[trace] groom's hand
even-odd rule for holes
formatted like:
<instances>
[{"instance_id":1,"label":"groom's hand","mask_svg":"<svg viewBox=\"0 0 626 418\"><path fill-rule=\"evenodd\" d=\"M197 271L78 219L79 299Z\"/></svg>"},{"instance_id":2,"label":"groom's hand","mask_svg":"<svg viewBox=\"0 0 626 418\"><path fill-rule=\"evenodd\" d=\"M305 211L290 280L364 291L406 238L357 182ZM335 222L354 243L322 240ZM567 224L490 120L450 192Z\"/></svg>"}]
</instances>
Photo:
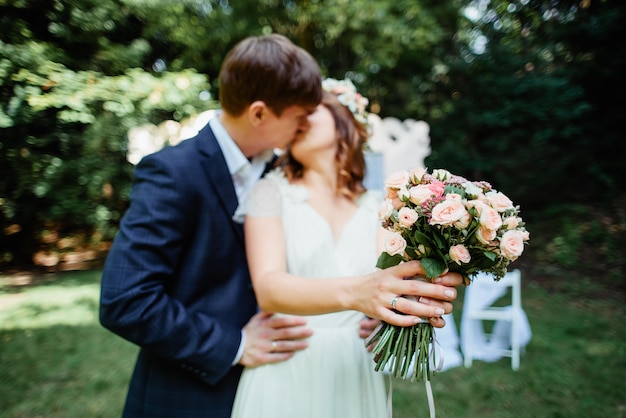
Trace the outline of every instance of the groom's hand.
<instances>
[{"instance_id":1,"label":"groom's hand","mask_svg":"<svg viewBox=\"0 0 626 418\"><path fill-rule=\"evenodd\" d=\"M360 337L364 339L370 336L380 322L380 320L368 317L366 317L360 321L358 333Z\"/></svg>"},{"instance_id":2,"label":"groom's hand","mask_svg":"<svg viewBox=\"0 0 626 418\"><path fill-rule=\"evenodd\" d=\"M376 329L376 327L382 322L378 319L370 318L371 317L366 317L360 321L358 334L361 338L366 339L372 335ZM366 347L369 352L374 348L374 342Z\"/></svg>"},{"instance_id":3,"label":"groom's hand","mask_svg":"<svg viewBox=\"0 0 626 418\"><path fill-rule=\"evenodd\" d=\"M305 349L309 346L306 338L310 337L313 333L312 329L306 327L306 318L291 316L276 316L270 313L260 312L253 316L243 329L245 334L244 351L239 364L249 367L254 367L269 363L274 363L286 360L292 357L296 351Z\"/></svg>"}]
</instances>

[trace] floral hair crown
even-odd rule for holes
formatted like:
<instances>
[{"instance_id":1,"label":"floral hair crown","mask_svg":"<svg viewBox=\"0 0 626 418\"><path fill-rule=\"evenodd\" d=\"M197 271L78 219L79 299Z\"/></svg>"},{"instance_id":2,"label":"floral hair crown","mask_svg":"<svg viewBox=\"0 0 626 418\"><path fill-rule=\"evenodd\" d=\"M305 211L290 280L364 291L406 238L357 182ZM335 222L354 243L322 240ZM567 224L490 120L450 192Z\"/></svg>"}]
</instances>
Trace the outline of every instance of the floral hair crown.
<instances>
[{"instance_id":1,"label":"floral hair crown","mask_svg":"<svg viewBox=\"0 0 626 418\"><path fill-rule=\"evenodd\" d=\"M366 107L369 103L368 99L360 94L350 79L338 80L331 78L327 78L323 80L322 85L323 89L337 96L338 100L352 112L356 120L358 121L366 127L368 127L368 112L366 111Z\"/></svg>"}]
</instances>

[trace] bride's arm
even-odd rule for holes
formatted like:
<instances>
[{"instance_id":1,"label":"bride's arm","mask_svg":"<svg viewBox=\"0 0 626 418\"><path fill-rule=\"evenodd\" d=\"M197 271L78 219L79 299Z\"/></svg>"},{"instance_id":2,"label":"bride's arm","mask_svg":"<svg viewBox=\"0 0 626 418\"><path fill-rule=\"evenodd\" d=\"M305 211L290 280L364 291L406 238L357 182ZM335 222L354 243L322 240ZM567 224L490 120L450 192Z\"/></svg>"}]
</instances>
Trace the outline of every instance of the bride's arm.
<instances>
[{"instance_id":1,"label":"bride's arm","mask_svg":"<svg viewBox=\"0 0 626 418\"><path fill-rule=\"evenodd\" d=\"M263 311L302 315L319 314L347 310L358 310L370 317L384 320L395 325L406 326L419 322L419 317L438 317L453 310L450 300L456 299L456 291L453 287L460 285L462 281L459 275L448 274L441 277L438 284L402 279L424 273L419 262L409 262L364 276L340 277L325 279L313 279L287 274L283 226L279 216L267 216L255 217L247 216L245 223L246 247L252 281L259 305ZM439 302L426 304L401 298L396 305L396 309L407 314L403 315L390 310L389 302L398 295L409 295L422 296Z\"/></svg>"}]
</instances>

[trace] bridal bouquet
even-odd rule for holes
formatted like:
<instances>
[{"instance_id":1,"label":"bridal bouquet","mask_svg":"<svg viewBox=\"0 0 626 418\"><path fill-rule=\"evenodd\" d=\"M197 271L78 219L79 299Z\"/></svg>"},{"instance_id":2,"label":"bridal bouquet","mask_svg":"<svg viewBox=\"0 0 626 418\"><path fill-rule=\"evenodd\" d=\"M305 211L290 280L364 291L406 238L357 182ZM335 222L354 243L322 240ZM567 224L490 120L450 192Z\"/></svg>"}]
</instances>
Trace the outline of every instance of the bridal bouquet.
<instances>
[{"instance_id":1,"label":"bridal bouquet","mask_svg":"<svg viewBox=\"0 0 626 418\"><path fill-rule=\"evenodd\" d=\"M520 256L529 237L519 213L519 207L514 205L506 195L493 189L489 183L483 181L473 182L442 169L428 173L425 168L391 174L385 181L386 197L378 214L382 225L389 233L384 250L378 260L377 267L384 268L396 265L404 261L419 259L429 280L443 274L446 270L461 274L469 285L469 277L479 272L491 273L497 281L505 275L509 264ZM425 321L411 327L404 328L382 322L368 341L376 343L373 349L377 371L383 368L396 377L428 381L436 369L434 334L431 324Z\"/></svg>"}]
</instances>

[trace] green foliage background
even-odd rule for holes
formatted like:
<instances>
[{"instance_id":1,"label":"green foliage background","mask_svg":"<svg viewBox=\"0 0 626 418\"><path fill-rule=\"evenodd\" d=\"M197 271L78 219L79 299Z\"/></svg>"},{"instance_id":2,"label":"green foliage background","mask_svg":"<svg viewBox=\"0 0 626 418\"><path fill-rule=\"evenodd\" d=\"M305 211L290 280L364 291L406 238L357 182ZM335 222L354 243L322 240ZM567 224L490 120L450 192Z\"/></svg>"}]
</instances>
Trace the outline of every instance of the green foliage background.
<instances>
[{"instance_id":1,"label":"green foliage background","mask_svg":"<svg viewBox=\"0 0 626 418\"><path fill-rule=\"evenodd\" d=\"M428 168L443 168L470 178L487 180L519 203L532 236L527 268L557 277L572 271L582 275L607 277L622 286L625 263L619 252L626 242L625 192L622 185L626 167L621 161L626 152L621 132L625 93L622 78L626 66L624 2L605 0L502 1L434 0L254 0L68 0L0 0L0 209L0 266L30 265L36 252L48 254L93 250L103 255L127 204L132 166L126 160L127 130L134 126L170 119L180 120L215 106L217 94L216 78L223 55L238 41L248 35L276 32L284 34L316 56L325 74L335 78L350 77L371 102L371 110L385 116L420 119L430 124L432 154L427 160Z\"/></svg>"}]
</instances>

